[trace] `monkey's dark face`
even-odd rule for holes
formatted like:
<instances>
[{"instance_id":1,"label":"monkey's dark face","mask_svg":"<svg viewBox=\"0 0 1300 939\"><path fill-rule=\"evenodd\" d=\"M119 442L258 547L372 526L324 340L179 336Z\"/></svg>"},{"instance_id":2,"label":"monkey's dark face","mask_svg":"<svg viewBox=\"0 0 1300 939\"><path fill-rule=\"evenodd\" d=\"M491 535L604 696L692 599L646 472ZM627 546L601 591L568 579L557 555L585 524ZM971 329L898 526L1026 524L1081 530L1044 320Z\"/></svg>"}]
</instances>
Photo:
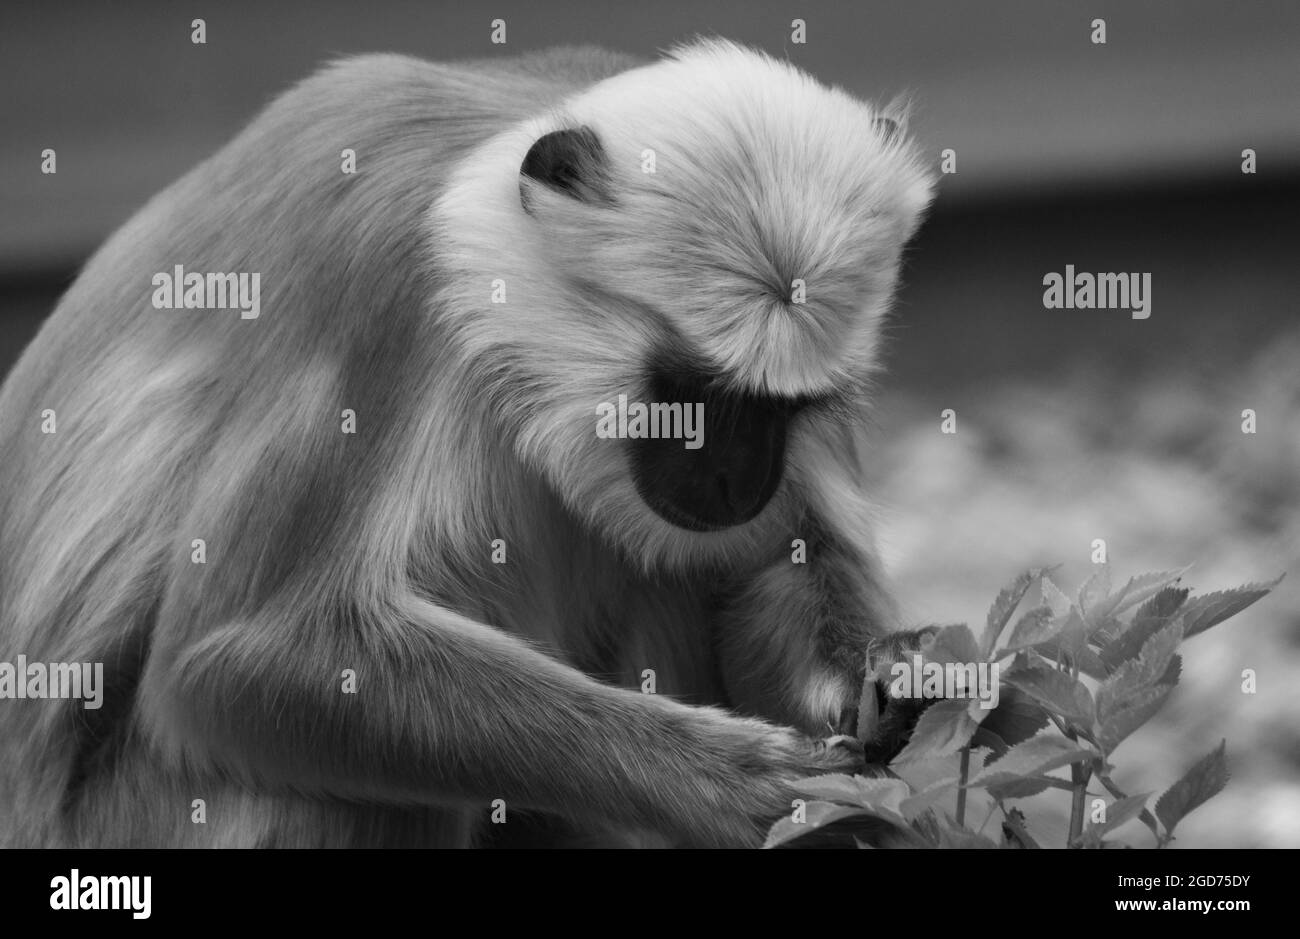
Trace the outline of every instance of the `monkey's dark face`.
<instances>
[{"instance_id":1,"label":"monkey's dark face","mask_svg":"<svg viewBox=\"0 0 1300 939\"><path fill-rule=\"evenodd\" d=\"M722 388L711 377L692 370L659 366L651 369L648 386L654 402L682 403L684 408L699 404L703 419L697 447L689 449L681 438L643 438L630 441L632 473L637 492L654 513L675 526L693 531L718 531L751 521L768 504L780 484L785 467L788 422L801 405L798 401Z\"/></svg>"}]
</instances>

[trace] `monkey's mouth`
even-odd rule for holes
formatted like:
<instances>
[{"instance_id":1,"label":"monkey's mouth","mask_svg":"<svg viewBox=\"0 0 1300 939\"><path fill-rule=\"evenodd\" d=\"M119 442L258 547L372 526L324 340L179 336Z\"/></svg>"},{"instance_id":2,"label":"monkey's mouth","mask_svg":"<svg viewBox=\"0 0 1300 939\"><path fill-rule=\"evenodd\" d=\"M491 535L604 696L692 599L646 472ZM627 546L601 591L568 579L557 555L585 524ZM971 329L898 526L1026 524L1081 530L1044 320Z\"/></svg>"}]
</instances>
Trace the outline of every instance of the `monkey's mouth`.
<instances>
[{"instance_id":1,"label":"monkey's mouth","mask_svg":"<svg viewBox=\"0 0 1300 939\"><path fill-rule=\"evenodd\" d=\"M720 388L711 377L687 370L658 367L651 370L648 383L653 403L682 404L682 414L702 416L702 427L694 427L694 437L661 436L630 439L632 472L637 492L651 510L671 524L692 531L718 531L746 523L760 513L778 489L784 471L787 427L798 406L785 399Z\"/></svg>"}]
</instances>

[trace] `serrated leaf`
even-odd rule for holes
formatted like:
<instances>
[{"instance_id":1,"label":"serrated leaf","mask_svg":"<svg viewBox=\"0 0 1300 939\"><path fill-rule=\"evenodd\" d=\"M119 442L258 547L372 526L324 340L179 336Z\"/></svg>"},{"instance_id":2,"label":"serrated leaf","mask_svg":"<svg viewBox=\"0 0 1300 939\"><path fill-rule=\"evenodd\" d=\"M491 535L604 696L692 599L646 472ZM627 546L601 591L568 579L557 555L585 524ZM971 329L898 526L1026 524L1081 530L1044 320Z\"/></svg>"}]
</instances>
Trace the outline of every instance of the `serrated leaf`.
<instances>
[{"instance_id":1,"label":"serrated leaf","mask_svg":"<svg viewBox=\"0 0 1300 939\"><path fill-rule=\"evenodd\" d=\"M899 814L902 801L910 794L910 787L902 779L884 778L871 778L838 774L827 775L797 780L793 785L797 792L819 800L846 803L864 808Z\"/></svg>"},{"instance_id":2,"label":"serrated leaf","mask_svg":"<svg viewBox=\"0 0 1300 939\"><path fill-rule=\"evenodd\" d=\"M1226 739L1217 748L1197 762L1181 779L1160 796L1156 804L1155 813L1164 827L1167 835L1171 835L1178 822L1192 811L1222 790L1230 778L1226 762Z\"/></svg>"},{"instance_id":3,"label":"serrated leaf","mask_svg":"<svg viewBox=\"0 0 1300 939\"><path fill-rule=\"evenodd\" d=\"M1161 836L1155 816L1149 811L1143 810L1139 815L1139 819L1158 841ZM1106 787L1109 792L1119 798L1126 798L1105 771L1094 768L1094 774Z\"/></svg>"},{"instance_id":4,"label":"serrated leaf","mask_svg":"<svg viewBox=\"0 0 1300 939\"><path fill-rule=\"evenodd\" d=\"M1087 728L1092 727L1094 716L1093 700L1086 687L1068 674L1049 667L1034 667L1029 669L1013 670L1002 678L1003 683L1012 686L1060 717L1074 724Z\"/></svg>"},{"instance_id":5,"label":"serrated leaf","mask_svg":"<svg viewBox=\"0 0 1300 939\"><path fill-rule=\"evenodd\" d=\"M1190 564L1180 569L1147 573L1131 577L1126 585L1109 598L1106 612L1110 615L1116 615L1151 598L1169 585L1179 580L1190 569Z\"/></svg>"},{"instance_id":6,"label":"serrated leaf","mask_svg":"<svg viewBox=\"0 0 1300 939\"><path fill-rule=\"evenodd\" d=\"M993 755L1000 755L1011 747L997 734L989 731L981 723L972 736L969 746L988 750Z\"/></svg>"},{"instance_id":7,"label":"serrated leaf","mask_svg":"<svg viewBox=\"0 0 1300 939\"><path fill-rule=\"evenodd\" d=\"M1121 742L1149 720L1163 705L1165 700L1172 689L1173 685L1156 685L1127 700L1124 706L1111 710L1100 724L1097 733L1098 742L1107 754L1112 753Z\"/></svg>"},{"instance_id":8,"label":"serrated leaf","mask_svg":"<svg viewBox=\"0 0 1300 939\"><path fill-rule=\"evenodd\" d=\"M1097 607L1090 618L1092 623L1089 640L1101 646L1109 643L1127 631L1128 627L1117 618L1120 613L1165 591L1185 574L1189 567L1176 570L1155 572L1131 578L1126 585ZM1159 627L1147 627L1149 632Z\"/></svg>"},{"instance_id":9,"label":"serrated leaf","mask_svg":"<svg viewBox=\"0 0 1300 939\"><path fill-rule=\"evenodd\" d=\"M1284 579L1280 577L1273 581L1264 584L1254 583L1231 589L1212 593L1191 599L1182 607L1181 614L1185 634L1188 638L1202 632L1242 611L1266 595Z\"/></svg>"},{"instance_id":10,"label":"serrated leaf","mask_svg":"<svg viewBox=\"0 0 1300 939\"><path fill-rule=\"evenodd\" d=\"M1080 588L1077 597L1076 604L1085 621L1091 621L1095 609L1100 611L1103 605L1110 595L1110 571L1109 562L1096 565L1096 569Z\"/></svg>"},{"instance_id":11,"label":"serrated leaf","mask_svg":"<svg viewBox=\"0 0 1300 939\"><path fill-rule=\"evenodd\" d=\"M1165 625L1186 599L1189 589L1169 586L1162 589L1139 608L1128 628L1103 646L1099 657L1111 673L1125 662L1138 658L1144 643Z\"/></svg>"},{"instance_id":12,"label":"serrated leaf","mask_svg":"<svg viewBox=\"0 0 1300 939\"><path fill-rule=\"evenodd\" d=\"M1025 648L1029 648L1052 638L1064 628L1068 620L1056 621L1049 606L1040 606L1027 611L1015 624L1005 647L999 651L995 657L1000 659L1005 654Z\"/></svg>"},{"instance_id":13,"label":"serrated leaf","mask_svg":"<svg viewBox=\"0 0 1300 939\"><path fill-rule=\"evenodd\" d=\"M1031 648L1048 658L1054 659L1060 654L1060 650L1070 651L1086 647L1088 627L1077 609L1072 607L1050 637L1036 644Z\"/></svg>"},{"instance_id":14,"label":"serrated leaf","mask_svg":"<svg viewBox=\"0 0 1300 939\"><path fill-rule=\"evenodd\" d=\"M791 786L799 795L822 801L845 803L859 805L860 790L857 777L844 774L827 774L819 776L798 779Z\"/></svg>"},{"instance_id":15,"label":"serrated leaf","mask_svg":"<svg viewBox=\"0 0 1300 939\"><path fill-rule=\"evenodd\" d=\"M878 811L901 816L901 805L903 800L911 794L911 788L904 780L891 778L859 778L858 782L862 795L860 804Z\"/></svg>"},{"instance_id":16,"label":"serrated leaf","mask_svg":"<svg viewBox=\"0 0 1300 939\"><path fill-rule=\"evenodd\" d=\"M1104 836L1142 813L1150 793L1143 793L1120 799L1107 807L1105 821L1097 824L1090 823L1075 842L1084 847L1100 847Z\"/></svg>"},{"instance_id":17,"label":"serrated leaf","mask_svg":"<svg viewBox=\"0 0 1300 939\"><path fill-rule=\"evenodd\" d=\"M1112 712L1120 707L1125 706L1127 701L1160 682L1167 672L1176 650L1183 637L1183 629L1181 621L1177 619L1159 630L1144 643L1137 659L1125 663L1101 684L1096 693L1096 712L1098 721L1104 723Z\"/></svg>"},{"instance_id":18,"label":"serrated leaf","mask_svg":"<svg viewBox=\"0 0 1300 939\"><path fill-rule=\"evenodd\" d=\"M998 706L980 723L980 727L972 737L971 744L979 746L987 746L999 754L1007 749L1033 737L1048 724L1049 718L1042 708L1027 695L1011 687L1001 689ZM1000 749L998 743L1004 744ZM983 735L986 730L989 736Z\"/></svg>"},{"instance_id":19,"label":"serrated leaf","mask_svg":"<svg viewBox=\"0 0 1300 939\"><path fill-rule=\"evenodd\" d=\"M921 715L906 746L894 759L891 765L944 756L952 754L968 743L979 723L977 716L972 715L970 705L975 702L964 699L944 699L933 704Z\"/></svg>"},{"instance_id":20,"label":"serrated leaf","mask_svg":"<svg viewBox=\"0 0 1300 939\"><path fill-rule=\"evenodd\" d=\"M956 791L959 780L954 777L941 780L931 784L924 789L904 799L900 807L900 814L910 821L915 819L931 807L934 803Z\"/></svg>"},{"instance_id":21,"label":"serrated leaf","mask_svg":"<svg viewBox=\"0 0 1300 939\"><path fill-rule=\"evenodd\" d=\"M1053 662L1059 662L1078 669L1085 674L1100 680L1106 677L1107 671L1101 660L1088 646L1089 628L1076 609L1072 608L1062 629L1053 637L1032 647L1032 651Z\"/></svg>"},{"instance_id":22,"label":"serrated leaf","mask_svg":"<svg viewBox=\"0 0 1300 939\"><path fill-rule=\"evenodd\" d=\"M986 786L990 784L1003 784L1029 776L1042 775L1052 770L1069 764L1090 761L1098 755L1090 749L1080 748L1073 743L1058 736L1040 735L1016 746L987 766L970 782L969 786Z\"/></svg>"},{"instance_id":23,"label":"serrated leaf","mask_svg":"<svg viewBox=\"0 0 1300 939\"><path fill-rule=\"evenodd\" d=\"M1190 594L1189 588L1172 584L1163 588L1141 605L1134 614L1133 621L1134 625L1149 619L1166 620L1179 610Z\"/></svg>"},{"instance_id":24,"label":"serrated leaf","mask_svg":"<svg viewBox=\"0 0 1300 939\"><path fill-rule=\"evenodd\" d=\"M999 593L987 615L985 629L980 642L981 659L987 658L992 652L1002 631L1016 608L1032 584L1045 573L1045 569L1032 569L1023 573Z\"/></svg>"},{"instance_id":25,"label":"serrated leaf","mask_svg":"<svg viewBox=\"0 0 1300 939\"><path fill-rule=\"evenodd\" d=\"M969 767L979 768L1000 754L988 748L976 745L972 738L972 742L969 746Z\"/></svg>"},{"instance_id":26,"label":"serrated leaf","mask_svg":"<svg viewBox=\"0 0 1300 939\"><path fill-rule=\"evenodd\" d=\"M1093 645L1102 646L1110 638L1123 632L1124 627L1118 618L1110 614L1099 614L1093 617L1084 634L1088 643Z\"/></svg>"},{"instance_id":27,"label":"serrated leaf","mask_svg":"<svg viewBox=\"0 0 1300 939\"><path fill-rule=\"evenodd\" d=\"M769 831L763 848L773 848L808 835L833 823L847 818L870 815L869 811L856 807L839 805L829 802L811 801L805 805L805 821L797 822L789 815L778 820Z\"/></svg>"},{"instance_id":28,"label":"serrated leaf","mask_svg":"<svg viewBox=\"0 0 1300 939\"><path fill-rule=\"evenodd\" d=\"M946 625L921 646L925 661L942 664L953 663L961 664L982 662L985 657L982 653L970 628L964 624Z\"/></svg>"},{"instance_id":29,"label":"serrated leaf","mask_svg":"<svg viewBox=\"0 0 1300 939\"><path fill-rule=\"evenodd\" d=\"M1055 618L1063 618L1068 614L1072 606L1072 602L1068 596L1063 593L1049 577L1043 576L1040 582L1040 592L1042 604L1050 608Z\"/></svg>"},{"instance_id":30,"label":"serrated leaf","mask_svg":"<svg viewBox=\"0 0 1300 939\"><path fill-rule=\"evenodd\" d=\"M1052 780L1039 776L1032 776L1006 782L1001 784L987 784L988 793L996 800L1003 801L1008 799L1025 798L1041 793L1052 786Z\"/></svg>"}]
</instances>

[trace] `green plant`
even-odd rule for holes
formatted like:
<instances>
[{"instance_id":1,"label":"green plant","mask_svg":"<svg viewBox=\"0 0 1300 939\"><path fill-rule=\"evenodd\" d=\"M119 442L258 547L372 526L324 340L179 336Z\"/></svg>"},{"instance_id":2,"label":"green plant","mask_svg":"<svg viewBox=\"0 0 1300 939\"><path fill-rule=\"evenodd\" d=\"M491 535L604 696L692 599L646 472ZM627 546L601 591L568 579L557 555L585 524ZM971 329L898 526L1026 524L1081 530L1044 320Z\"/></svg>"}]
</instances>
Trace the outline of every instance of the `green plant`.
<instances>
[{"instance_id":1,"label":"green plant","mask_svg":"<svg viewBox=\"0 0 1300 939\"><path fill-rule=\"evenodd\" d=\"M1025 828L1023 814L1007 803L1054 789L1070 794L1070 824L1059 844L1078 848L1123 847L1111 834L1133 817L1141 820L1161 848L1169 843L1180 820L1223 788L1228 779L1224 742L1192 766L1148 808L1152 793L1125 794L1113 781L1115 749L1161 708L1180 678L1179 644L1245 609L1276 586L1278 580L1193 597L1180 583L1186 569L1139 575L1112 591L1108 566L1102 565L1071 600L1050 579L1048 570L1029 570L1000 592L990 609L980 638L965 624L939 628L923 644L914 663L932 676L945 673L967 681L924 709L906 746L876 775L829 775L800 780L794 812L771 827L766 847L842 843L872 846L859 833L889 831L889 841L921 847L1039 847ZM967 795L982 789L1003 818L1001 843L967 826ZM958 762L957 774L917 789L903 777L912 765L942 758ZM877 725L879 674L867 675L856 731L867 742ZM994 707L974 696L970 681L976 674L991 675L997 686ZM1018 607L1036 583L1042 599L1007 628ZM891 670L904 679L908 663L893 663ZM1068 769L1068 779L1052 774Z\"/></svg>"}]
</instances>

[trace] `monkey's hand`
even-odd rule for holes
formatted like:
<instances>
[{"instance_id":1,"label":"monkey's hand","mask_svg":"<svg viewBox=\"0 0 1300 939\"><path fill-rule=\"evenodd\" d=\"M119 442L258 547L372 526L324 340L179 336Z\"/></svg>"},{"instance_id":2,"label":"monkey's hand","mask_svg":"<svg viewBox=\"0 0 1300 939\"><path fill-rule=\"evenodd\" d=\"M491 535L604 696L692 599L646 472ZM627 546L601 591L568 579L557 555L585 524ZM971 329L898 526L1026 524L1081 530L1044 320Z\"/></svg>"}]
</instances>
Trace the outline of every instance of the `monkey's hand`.
<instances>
[{"instance_id":1,"label":"monkey's hand","mask_svg":"<svg viewBox=\"0 0 1300 939\"><path fill-rule=\"evenodd\" d=\"M904 748L922 712L934 701L921 697L899 697L890 692L892 667L897 663L909 664L913 655L923 651L928 642L937 632L937 627L927 627L922 629L897 632L872 640L867 651L868 665L862 688L862 697L856 708L847 708L840 722L841 733L852 734L862 742L864 759L867 765L886 765Z\"/></svg>"},{"instance_id":2,"label":"monkey's hand","mask_svg":"<svg viewBox=\"0 0 1300 939\"><path fill-rule=\"evenodd\" d=\"M693 779L683 780L683 789L693 794L687 799L659 804L679 809L682 814L668 820L660 830L678 844L702 847L760 847L773 823L793 812L795 799L807 799L796 784L801 779L833 773L856 774L864 770L862 745L853 737L839 736L815 740L796 730L755 719L741 718L713 708L690 708L689 721L681 725L683 754L703 751L709 755L703 762L688 759L675 770L692 769ZM701 731L711 740L699 740Z\"/></svg>"}]
</instances>

